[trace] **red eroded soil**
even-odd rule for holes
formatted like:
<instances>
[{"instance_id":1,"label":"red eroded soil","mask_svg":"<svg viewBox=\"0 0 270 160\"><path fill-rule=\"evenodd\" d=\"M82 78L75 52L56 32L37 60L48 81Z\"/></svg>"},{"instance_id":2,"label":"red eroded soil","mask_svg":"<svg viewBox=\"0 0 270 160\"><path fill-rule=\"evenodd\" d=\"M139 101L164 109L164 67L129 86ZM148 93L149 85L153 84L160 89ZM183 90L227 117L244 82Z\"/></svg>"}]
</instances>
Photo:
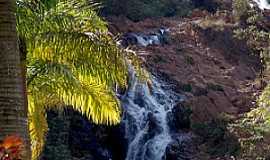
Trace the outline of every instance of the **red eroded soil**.
<instances>
[{"instance_id":1,"label":"red eroded soil","mask_svg":"<svg viewBox=\"0 0 270 160\"><path fill-rule=\"evenodd\" d=\"M181 90L187 98L187 102L193 110L192 120L196 122L208 121L219 116L224 113L236 116L249 110L253 105L255 98L254 94L261 88L256 79L258 76L260 65L259 61L256 57L248 55L250 52L243 43L233 38L232 25L225 26L223 30L216 30L210 27L204 29L197 25L208 13L196 14L191 18L184 19L180 18L171 18L149 19L135 23L123 18L117 18L115 17L109 18L110 23L110 30L115 34L130 32L139 32L148 33L161 27L166 27L170 28L170 39L169 44L157 46L139 47L133 47L143 58L150 70L154 72L162 75L173 81L176 86L176 90ZM225 23L229 23L230 19L226 19L226 17L222 17Z\"/></svg>"}]
</instances>

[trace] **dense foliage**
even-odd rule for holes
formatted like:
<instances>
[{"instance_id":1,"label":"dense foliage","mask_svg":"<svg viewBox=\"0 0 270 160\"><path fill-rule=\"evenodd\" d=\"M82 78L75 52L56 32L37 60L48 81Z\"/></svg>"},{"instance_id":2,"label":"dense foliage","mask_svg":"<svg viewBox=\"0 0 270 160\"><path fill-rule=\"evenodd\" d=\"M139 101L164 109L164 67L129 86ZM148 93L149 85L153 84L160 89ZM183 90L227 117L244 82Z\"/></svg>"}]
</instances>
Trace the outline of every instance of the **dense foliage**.
<instances>
[{"instance_id":1,"label":"dense foliage","mask_svg":"<svg viewBox=\"0 0 270 160\"><path fill-rule=\"evenodd\" d=\"M140 67L139 61L133 53L119 49L115 40L108 34L107 25L103 20L99 18L94 10L99 6L97 4L84 0L63 0L37 1L21 0L17 2L18 6L17 13L17 30L20 38L26 48L27 82L28 108L33 154L35 160L42 150L46 133L48 129L46 118L46 110L53 109L62 109L69 106L83 114L95 123L102 124L115 124L120 122L121 111L119 101L114 92L114 88L116 85L122 88L126 88L128 69L127 60L131 60L134 65L138 68Z\"/></svg>"},{"instance_id":2,"label":"dense foliage","mask_svg":"<svg viewBox=\"0 0 270 160\"><path fill-rule=\"evenodd\" d=\"M135 0L137 1L131 0L100 0L104 3L103 14L108 15L118 15L116 16L122 15L127 17L131 19L131 20L138 21L146 18L153 17L160 17L178 15L186 15L191 12L192 4L189 0Z\"/></svg>"},{"instance_id":3,"label":"dense foliage","mask_svg":"<svg viewBox=\"0 0 270 160\"><path fill-rule=\"evenodd\" d=\"M256 8L246 7L247 0L245 0L245 2L241 0L235 0L234 9L236 18L237 17L246 17L243 19L238 19L240 23L239 27L235 30L235 36L240 39L245 40L250 48L252 49L254 54L256 54L260 57L261 61L261 62L264 67L261 73L262 88L264 86L263 82L267 83L269 74L270 60L270 47L269 49L270 43L270 36L269 29L266 24L264 20L265 18L263 14L260 10L256 10ZM259 106L264 107L269 107L269 87L266 87L264 91L258 101Z\"/></svg>"},{"instance_id":4,"label":"dense foliage","mask_svg":"<svg viewBox=\"0 0 270 160\"><path fill-rule=\"evenodd\" d=\"M239 26L235 31L235 36L240 39L245 40L250 48L252 49L254 54L260 57L263 67L260 74L261 82L261 86L263 90L261 95L258 97L257 104L258 107L254 109L245 115L244 118L237 123L232 125L232 130L238 135L242 135L239 139L242 145L241 158L253 159L255 158L260 159L269 159L270 155L268 153L270 146L269 147L270 119L270 113L269 109L270 105L270 89L269 78L270 56L270 36L269 29L265 23L265 17L263 12L255 7L253 9L248 5L249 1L247 0L235 0L233 6L235 19L239 22ZM266 88L265 85L269 85Z\"/></svg>"},{"instance_id":5,"label":"dense foliage","mask_svg":"<svg viewBox=\"0 0 270 160\"><path fill-rule=\"evenodd\" d=\"M221 1L215 0L139 0L135 1L131 0L94 0L97 2L102 2L103 6L101 11L104 16L109 16L113 15L120 16L124 16L134 21L138 21L142 20L146 18L164 17L177 16L186 16L190 14L194 8L197 8L211 12L215 12L218 8L222 8L222 3L218 3Z\"/></svg>"}]
</instances>

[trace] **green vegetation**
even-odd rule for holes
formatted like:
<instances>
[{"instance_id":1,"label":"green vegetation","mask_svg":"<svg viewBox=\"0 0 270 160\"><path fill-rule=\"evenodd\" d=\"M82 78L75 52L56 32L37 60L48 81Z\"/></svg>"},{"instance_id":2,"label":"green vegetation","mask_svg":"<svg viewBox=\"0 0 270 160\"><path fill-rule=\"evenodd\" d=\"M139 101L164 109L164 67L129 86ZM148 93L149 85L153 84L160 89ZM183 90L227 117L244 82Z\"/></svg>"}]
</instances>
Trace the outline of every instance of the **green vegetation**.
<instances>
[{"instance_id":1,"label":"green vegetation","mask_svg":"<svg viewBox=\"0 0 270 160\"><path fill-rule=\"evenodd\" d=\"M230 25L228 24L222 19L216 19L209 17L205 17L199 24L199 25L201 28L207 30L205 29L210 29L210 28L214 30L215 31L221 32L224 31L224 28Z\"/></svg>"},{"instance_id":2,"label":"green vegetation","mask_svg":"<svg viewBox=\"0 0 270 160\"><path fill-rule=\"evenodd\" d=\"M26 80L27 84L28 111L33 155L33 159L37 159L42 151L48 129L46 110L54 110L61 111L66 108L71 108L79 112L95 123L100 124L114 125L120 122L121 116L120 103L114 92L115 86L122 88L127 87L128 69L128 60L134 65L139 75L143 75L144 71L140 69L141 65L134 53L119 49L115 39L108 34L107 24L100 18L96 12L100 5L84 0L18 0L17 5L17 30L20 40L20 47L27 72ZM270 159L268 152L270 148L269 142L270 130L270 83L258 99L258 107L254 109L237 122L230 122L217 119L205 124L193 124L192 128L194 132L202 138L202 142L206 147L209 154L218 156L235 155L243 159ZM233 7L233 13L238 26L235 32L235 37L246 41L248 45L260 59L264 67L261 71L261 81L264 82L269 74L270 58L270 33L263 28L263 14L249 7L247 0L234 0ZM182 16L189 14L192 4L185 0L103 0L104 6L102 11L103 15L123 15L135 21L151 17L160 17L178 15ZM207 95L209 89L215 91L224 91L223 86L216 84L208 83L206 88L195 87L190 84L183 84L178 87L185 92L194 92L195 96ZM61 146L59 141L54 143L52 148L47 148L48 152L52 152L56 155L45 155L52 159L58 156L58 159L68 159L71 155L66 145ZM206 18L198 25L205 29L212 27L221 32L226 26L226 21ZM185 62L190 65L195 65L194 59L190 56L185 56ZM158 56L153 60L163 63L168 61L162 57ZM60 129L65 130L68 124L63 122ZM55 135L59 140L66 135ZM184 119L189 123L189 116ZM183 50L177 48L179 52ZM186 110L189 115L190 110Z\"/></svg>"},{"instance_id":3,"label":"green vegetation","mask_svg":"<svg viewBox=\"0 0 270 160\"><path fill-rule=\"evenodd\" d=\"M269 109L270 105L270 84L267 85L269 86L265 87L257 101L258 107L246 114L244 116L241 120L236 123L232 125L231 129L235 134L239 136L239 140L241 144L242 151L241 152L240 157L244 159L269 159L270 157L268 153L270 147L269 143L270 129L270 113ZM239 27L235 31L235 37L246 41L248 46L252 49L254 54L260 57L262 66L260 75L261 77L261 87L264 88L264 83L268 83L267 77L269 76L270 59L269 55L270 49L270 33L264 29L264 17L262 13L255 9L247 6L248 0L234 0L234 13L235 18L239 23Z\"/></svg>"},{"instance_id":4,"label":"green vegetation","mask_svg":"<svg viewBox=\"0 0 270 160\"><path fill-rule=\"evenodd\" d=\"M103 14L108 15L115 15L117 16L122 15L127 17L132 20L137 21L142 20L146 18L159 17L178 15L183 16L189 14L192 7L192 3L186 0L136 0L138 1L130 0L101 0L104 4Z\"/></svg>"},{"instance_id":5,"label":"green vegetation","mask_svg":"<svg viewBox=\"0 0 270 160\"><path fill-rule=\"evenodd\" d=\"M174 16L185 16L189 15L192 11L192 9L197 8L201 10L206 10L210 12L214 12L218 10L218 8L223 8L222 5L223 1L211 0L139 0L135 1L131 0L94 0L97 2L102 2L104 5L102 11L103 15L105 16L109 15L124 16L134 21L138 21L142 20L146 18L167 17Z\"/></svg>"},{"instance_id":6,"label":"green vegetation","mask_svg":"<svg viewBox=\"0 0 270 160\"><path fill-rule=\"evenodd\" d=\"M65 115L64 117L63 113L51 113L49 111L48 116L49 116L48 123L50 130L47 136L46 144L44 148L44 151L42 155L42 159L62 160L65 160L72 159L72 157L69 145L69 133L70 121L70 117L69 117ZM53 114L53 116L49 115Z\"/></svg>"},{"instance_id":7,"label":"green vegetation","mask_svg":"<svg viewBox=\"0 0 270 160\"><path fill-rule=\"evenodd\" d=\"M23 0L17 2L18 7L17 12L17 30L23 46L26 56L25 62L27 66L27 89L29 118L33 155L33 159L37 158L41 152L44 145L45 136L48 129L46 118L46 110L52 109L63 110L64 107L69 106L83 114L95 123L102 124L116 124L120 122L121 111L119 102L115 95L113 86L117 85L122 88L125 88L127 84L127 59L131 60L136 68L141 73L139 61L133 53L124 51L119 49L114 39L108 35L107 25L103 20L99 18L94 10L98 7L95 3L91 3L85 0L71 0L67 1L61 0L57 1L53 0L47 1L33 1Z\"/></svg>"},{"instance_id":8,"label":"green vegetation","mask_svg":"<svg viewBox=\"0 0 270 160\"><path fill-rule=\"evenodd\" d=\"M234 17L236 21L241 21L247 17L249 8L249 4L247 0L234 0L233 3L233 11Z\"/></svg>"},{"instance_id":9,"label":"green vegetation","mask_svg":"<svg viewBox=\"0 0 270 160\"><path fill-rule=\"evenodd\" d=\"M237 155L238 152L240 148L240 146L236 138L228 131L228 127L227 126L229 122L223 118L218 118L220 119L215 119L207 123L198 123L192 124L192 128L195 133L201 137L201 144L200 148L205 152L209 154L214 156Z\"/></svg>"},{"instance_id":10,"label":"green vegetation","mask_svg":"<svg viewBox=\"0 0 270 160\"><path fill-rule=\"evenodd\" d=\"M195 65L195 63L193 57L187 55L183 58L185 58L185 62L190 65Z\"/></svg>"},{"instance_id":11,"label":"green vegetation","mask_svg":"<svg viewBox=\"0 0 270 160\"><path fill-rule=\"evenodd\" d=\"M238 156L239 159L248 159L265 160L270 158L269 149L270 149L269 140L270 127L269 120L270 116L269 115L269 111L266 111L265 108L260 108L254 109L248 113L241 119L240 120L229 125L229 129L231 133L237 137L241 147Z\"/></svg>"},{"instance_id":12,"label":"green vegetation","mask_svg":"<svg viewBox=\"0 0 270 160\"><path fill-rule=\"evenodd\" d=\"M252 8L247 8L235 7L234 9L236 14L235 17L245 17L245 19L239 19L240 23L244 24L246 25L240 25L238 29L235 30L235 37L240 38L238 39L246 40L251 49L253 50L254 54L257 54L261 59L262 64L266 67L265 73L263 74L267 74L267 69L270 65L269 66L270 59L269 55L270 33L264 30L263 21L263 17L262 13L261 13L256 10ZM238 1L242 2L240 4L245 3L243 2L247 0L242 1L238 0L234 0L237 1L234 3L239 4L237 3Z\"/></svg>"},{"instance_id":13,"label":"green vegetation","mask_svg":"<svg viewBox=\"0 0 270 160\"><path fill-rule=\"evenodd\" d=\"M246 41L248 46L252 49L254 54L260 57L263 68L261 70L261 85L263 88L263 82L268 80L267 79L268 74L269 76L270 58L270 54L269 56L270 48L269 49L270 41L270 33L264 30L263 17L262 13L261 13L254 9L250 8L245 12L247 12L246 19L242 20L245 25L240 25L238 29L235 30L235 37ZM258 101L258 105L261 107L266 108L264 107L269 107L269 91L270 87L266 87ZM236 2L240 1L241 0L236 0ZM236 10L239 8L235 8Z\"/></svg>"},{"instance_id":14,"label":"green vegetation","mask_svg":"<svg viewBox=\"0 0 270 160\"><path fill-rule=\"evenodd\" d=\"M179 87L182 91L187 92L191 92L192 90L192 85L190 84L180 84Z\"/></svg>"},{"instance_id":15,"label":"green vegetation","mask_svg":"<svg viewBox=\"0 0 270 160\"><path fill-rule=\"evenodd\" d=\"M218 91L223 92L224 90L222 86L217 84L209 83L207 84L207 88L214 91Z\"/></svg>"}]
</instances>

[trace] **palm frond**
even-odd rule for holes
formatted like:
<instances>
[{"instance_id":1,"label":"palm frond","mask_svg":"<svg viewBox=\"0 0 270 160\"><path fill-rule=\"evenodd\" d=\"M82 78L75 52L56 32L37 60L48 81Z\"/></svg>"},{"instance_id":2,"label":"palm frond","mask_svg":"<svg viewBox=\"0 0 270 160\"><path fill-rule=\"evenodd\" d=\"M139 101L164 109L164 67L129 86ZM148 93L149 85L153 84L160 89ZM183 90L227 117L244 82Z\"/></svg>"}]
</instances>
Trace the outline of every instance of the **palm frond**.
<instances>
[{"instance_id":1,"label":"palm frond","mask_svg":"<svg viewBox=\"0 0 270 160\"><path fill-rule=\"evenodd\" d=\"M41 100L39 95L28 95L28 112L29 126L31 141L32 154L32 158L33 160L37 159L40 154L41 153L45 142L46 134L48 130L48 126L46 118L46 112L44 108L45 102L44 104L44 100Z\"/></svg>"},{"instance_id":2,"label":"palm frond","mask_svg":"<svg viewBox=\"0 0 270 160\"><path fill-rule=\"evenodd\" d=\"M49 96L48 98L53 96L58 98L53 98L53 102L49 102L51 98L46 100L47 107L48 106L66 105L65 106L71 105L77 110L84 114L90 119L99 124L117 124L120 120L120 113L119 102L112 91L112 89L107 86L106 83L102 83L99 78L90 76L86 77L82 74L73 74L73 71L69 67L62 64L57 64L49 62L39 61L40 63L36 61L35 65L38 67L36 72L34 66L30 66L28 77L33 79L29 85L29 94L36 93L42 93ZM43 68L43 71L40 71L40 68ZM55 99L58 99L56 103ZM35 76L35 78L31 77ZM103 112L105 113L98 113Z\"/></svg>"},{"instance_id":3,"label":"palm frond","mask_svg":"<svg viewBox=\"0 0 270 160\"><path fill-rule=\"evenodd\" d=\"M33 152L33 159L37 159L43 148L46 133L48 130L46 119L46 109L62 109L68 106L80 112L95 123L112 125L120 122L121 112L119 102L113 91L113 86L117 84L122 87L126 87L127 83L128 68L127 61L133 64L141 77L146 77L144 70L140 70L141 62L133 52L129 52L119 49L115 40L108 34L107 25L102 19L98 17L94 9L98 8L100 4L91 3L86 0L19 0L17 10L17 28L20 38L25 41L27 52L27 65L28 69L27 74L29 112L30 128ZM55 3L49 3L49 1L54 1Z\"/></svg>"},{"instance_id":4,"label":"palm frond","mask_svg":"<svg viewBox=\"0 0 270 160\"><path fill-rule=\"evenodd\" d=\"M41 16L34 11L29 13L29 9L25 11L21 9L18 15L22 15L18 19L18 29L21 36L27 41L28 57L35 58L40 58L61 63L68 63L74 65L74 67L84 69L86 74L90 74L93 76L100 76L102 81L106 81L109 85L116 83L123 85L126 80L127 74L127 66L124 58L125 56L124 52L118 48L117 44L113 40L106 31L106 24L101 21L95 13L91 10L87 12L83 10L84 14L78 10L74 12L69 5L65 8L65 3L61 3L55 11L50 10L47 12L43 11L44 16ZM85 19L81 17L90 17L90 19ZM82 8L82 5L76 8ZM60 8L64 6L64 9ZM100 29L95 29L96 27Z\"/></svg>"},{"instance_id":5,"label":"palm frond","mask_svg":"<svg viewBox=\"0 0 270 160\"><path fill-rule=\"evenodd\" d=\"M28 82L31 81L28 85L29 116L30 124L30 131L32 143L33 157L34 158L41 153L44 143L44 139L47 132L46 111L48 109L52 109L61 110L65 107L71 107L84 115L89 119L91 119L94 123L112 125L120 122L121 112L119 102L115 96L115 95L106 84L101 83L101 81L94 77L86 77L82 75L75 76L69 66L37 60L33 64L28 66Z\"/></svg>"},{"instance_id":6,"label":"palm frond","mask_svg":"<svg viewBox=\"0 0 270 160\"><path fill-rule=\"evenodd\" d=\"M52 34L48 34L44 37L35 40L35 45L40 47L35 47L31 53L33 58L40 58L47 61L52 61L60 63L69 64L74 68L82 70L85 74L89 74L93 76L100 76L102 81L108 83L109 86L111 83L118 83L122 84L126 80L127 72L127 68L123 53L118 49L116 45L114 47L109 41L111 40L103 40L103 42L100 42L101 37L95 40L91 40L88 36L82 34L72 33L56 33ZM121 78L123 79L116 79L116 77Z\"/></svg>"}]
</instances>

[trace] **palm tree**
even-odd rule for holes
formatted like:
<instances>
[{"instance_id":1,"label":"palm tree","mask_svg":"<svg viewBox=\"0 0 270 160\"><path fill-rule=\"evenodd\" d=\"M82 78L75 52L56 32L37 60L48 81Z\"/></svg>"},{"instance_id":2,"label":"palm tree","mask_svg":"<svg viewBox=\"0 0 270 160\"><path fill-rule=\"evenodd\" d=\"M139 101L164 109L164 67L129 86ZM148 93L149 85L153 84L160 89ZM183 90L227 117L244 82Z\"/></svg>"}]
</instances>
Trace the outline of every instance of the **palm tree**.
<instances>
[{"instance_id":1,"label":"palm tree","mask_svg":"<svg viewBox=\"0 0 270 160\"><path fill-rule=\"evenodd\" d=\"M116 124L120 122L121 114L119 102L113 91L113 86L117 85L123 88L127 86L127 60L131 60L141 74L139 61L133 53L124 51L120 49L114 39L108 34L107 25L104 21L99 18L94 9L99 6L86 0L66 0L52 1L44 3L41 1L18 0L17 19L17 30L21 39L25 42L27 54L26 62L27 64L27 82L28 106L32 147L32 158L36 159L42 150L46 133L48 129L46 118L46 110L51 109L56 109L61 110L66 106L71 107L84 115L96 124Z\"/></svg>"},{"instance_id":2,"label":"palm tree","mask_svg":"<svg viewBox=\"0 0 270 160\"><path fill-rule=\"evenodd\" d=\"M16 30L15 7L15 1L11 0L0 0L0 140L1 140L8 135L12 135L15 134L19 136L24 139L25 145L27 148L29 141L28 129L27 116L27 109L23 92L23 83L20 60L20 56L18 47ZM26 153L22 159L26 160L30 159L30 149L26 148Z\"/></svg>"}]
</instances>

